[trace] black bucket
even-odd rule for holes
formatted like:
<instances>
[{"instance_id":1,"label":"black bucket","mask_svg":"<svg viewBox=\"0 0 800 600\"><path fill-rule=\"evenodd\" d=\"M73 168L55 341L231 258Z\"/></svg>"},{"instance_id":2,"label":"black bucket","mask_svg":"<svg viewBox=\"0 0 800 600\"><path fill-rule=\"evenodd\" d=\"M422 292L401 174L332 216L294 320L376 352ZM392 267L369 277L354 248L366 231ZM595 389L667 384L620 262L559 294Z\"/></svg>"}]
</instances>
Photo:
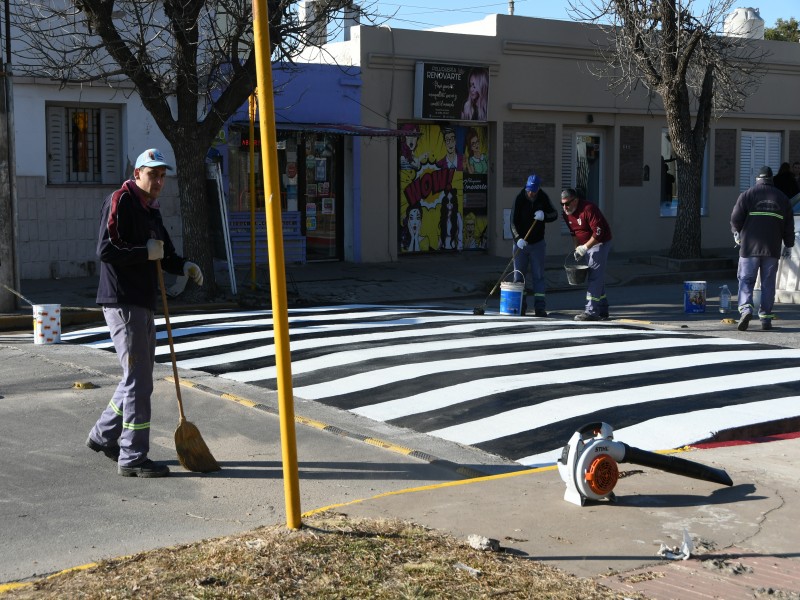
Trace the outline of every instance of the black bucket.
<instances>
[{"instance_id":1,"label":"black bucket","mask_svg":"<svg viewBox=\"0 0 800 600\"><path fill-rule=\"evenodd\" d=\"M589 266L585 264L579 263L568 265L567 261L573 254L568 254L565 258L565 262L564 266L569 284L575 286L581 285L585 283L588 275Z\"/></svg>"}]
</instances>

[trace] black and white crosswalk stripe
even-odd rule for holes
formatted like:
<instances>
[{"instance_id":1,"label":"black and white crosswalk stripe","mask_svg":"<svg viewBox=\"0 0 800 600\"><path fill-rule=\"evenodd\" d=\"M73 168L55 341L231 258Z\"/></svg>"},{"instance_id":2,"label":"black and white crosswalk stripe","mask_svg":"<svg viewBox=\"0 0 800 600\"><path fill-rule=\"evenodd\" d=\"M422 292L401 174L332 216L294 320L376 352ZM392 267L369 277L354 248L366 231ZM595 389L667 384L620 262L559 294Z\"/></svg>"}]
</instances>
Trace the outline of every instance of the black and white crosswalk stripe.
<instances>
[{"instance_id":1,"label":"black and white crosswalk stripe","mask_svg":"<svg viewBox=\"0 0 800 600\"><path fill-rule=\"evenodd\" d=\"M704 439L716 431L799 415L800 372L797 368L800 351L737 340L702 336L676 331L657 331L613 322L591 323L482 315L443 309L353 305L289 311L293 390L297 398L311 399L373 419L486 450L531 466L552 463L571 434L587 421L606 421L614 426L617 439L643 449L655 450L677 447ZM277 388L272 320L268 310L176 316L171 319L178 366L271 389ZM114 351L106 329L102 327L62 335L62 340ZM158 321L158 362L170 361L163 320Z\"/></svg>"}]
</instances>

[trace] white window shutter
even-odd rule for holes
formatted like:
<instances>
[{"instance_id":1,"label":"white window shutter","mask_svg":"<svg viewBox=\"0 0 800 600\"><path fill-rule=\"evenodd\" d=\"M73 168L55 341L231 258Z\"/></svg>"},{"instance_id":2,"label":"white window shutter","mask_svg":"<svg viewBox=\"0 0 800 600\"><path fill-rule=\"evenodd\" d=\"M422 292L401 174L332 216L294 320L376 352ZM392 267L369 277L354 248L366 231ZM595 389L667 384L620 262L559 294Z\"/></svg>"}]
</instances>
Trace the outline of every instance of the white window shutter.
<instances>
[{"instance_id":1,"label":"white window shutter","mask_svg":"<svg viewBox=\"0 0 800 600\"><path fill-rule=\"evenodd\" d=\"M752 166L753 160L752 153L753 139L751 133L743 132L741 136L740 145L740 155L739 174L740 184L739 191L740 193L746 190L751 186L750 181L754 180L754 176L752 172Z\"/></svg>"},{"instance_id":2,"label":"white window shutter","mask_svg":"<svg viewBox=\"0 0 800 600\"><path fill-rule=\"evenodd\" d=\"M65 119L63 107L59 107L49 106L46 112L47 140L47 178L48 184L63 184L67 182L67 163Z\"/></svg>"},{"instance_id":3,"label":"white window shutter","mask_svg":"<svg viewBox=\"0 0 800 600\"><path fill-rule=\"evenodd\" d=\"M769 165L772 169L774 174L777 174L781 163L781 134L776 132L766 134L767 140L766 159L764 164Z\"/></svg>"},{"instance_id":4,"label":"white window shutter","mask_svg":"<svg viewBox=\"0 0 800 600\"><path fill-rule=\"evenodd\" d=\"M101 116L100 148L101 156L101 180L103 184L116 184L122 180L120 161L121 149L121 118L119 109L101 109Z\"/></svg>"},{"instance_id":5,"label":"white window shutter","mask_svg":"<svg viewBox=\"0 0 800 600\"><path fill-rule=\"evenodd\" d=\"M776 174L781 162L781 144L782 138L780 132L743 132L741 136L740 173L740 193L755 184L755 178L762 166L769 165Z\"/></svg>"}]
</instances>

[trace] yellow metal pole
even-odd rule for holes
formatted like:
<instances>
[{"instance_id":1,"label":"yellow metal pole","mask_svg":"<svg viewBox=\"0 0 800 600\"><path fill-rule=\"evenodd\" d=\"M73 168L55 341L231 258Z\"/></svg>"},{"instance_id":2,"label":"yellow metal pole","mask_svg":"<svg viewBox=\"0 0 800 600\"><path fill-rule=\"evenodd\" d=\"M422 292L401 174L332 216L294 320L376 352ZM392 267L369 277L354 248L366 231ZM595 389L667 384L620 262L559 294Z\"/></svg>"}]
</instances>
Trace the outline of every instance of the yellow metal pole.
<instances>
[{"instance_id":1,"label":"yellow metal pole","mask_svg":"<svg viewBox=\"0 0 800 600\"><path fill-rule=\"evenodd\" d=\"M256 115L256 97L254 92L249 99L249 176L250 222L251 264L250 278L251 280L251 290L256 290L256 245L255 206L256 202L255 177L255 135L254 126Z\"/></svg>"},{"instance_id":2,"label":"yellow metal pole","mask_svg":"<svg viewBox=\"0 0 800 600\"><path fill-rule=\"evenodd\" d=\"M275 121L271 59L268 23L268 13L265 0L255 0L253 4L253 14L262 163L265 195L270 271L270 280L277 376L287 528L298 529L301 525L296 439L294 424L294 413L288 326L288 316L281 215L280 190L278 182L277 143Z\"/></svg>"}]
</instances>

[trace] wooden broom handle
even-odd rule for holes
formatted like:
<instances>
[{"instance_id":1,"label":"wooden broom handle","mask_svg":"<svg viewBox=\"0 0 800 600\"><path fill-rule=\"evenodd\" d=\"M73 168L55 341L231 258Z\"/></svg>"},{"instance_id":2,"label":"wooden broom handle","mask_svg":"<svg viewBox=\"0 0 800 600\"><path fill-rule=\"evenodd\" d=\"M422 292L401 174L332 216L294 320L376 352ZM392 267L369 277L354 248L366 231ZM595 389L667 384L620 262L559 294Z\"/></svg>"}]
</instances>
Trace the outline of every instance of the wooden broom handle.
<instances>
[{"instance_id":1,"label":"wooden broom handle","mask_svg":"<svg viewBox=\"0 0 800 600\"><path fill-rule=\"evenodd\" d=\"M164 315L168 338L174 380L179 411L180 422L185 421L185 417L182 402L180 386L176 363L171 327L169 319L169 315L168 306L161 260L156 260L156 264L160 289Z\"/></svg>"}]
</instances>

